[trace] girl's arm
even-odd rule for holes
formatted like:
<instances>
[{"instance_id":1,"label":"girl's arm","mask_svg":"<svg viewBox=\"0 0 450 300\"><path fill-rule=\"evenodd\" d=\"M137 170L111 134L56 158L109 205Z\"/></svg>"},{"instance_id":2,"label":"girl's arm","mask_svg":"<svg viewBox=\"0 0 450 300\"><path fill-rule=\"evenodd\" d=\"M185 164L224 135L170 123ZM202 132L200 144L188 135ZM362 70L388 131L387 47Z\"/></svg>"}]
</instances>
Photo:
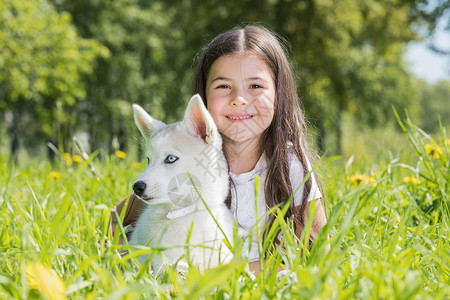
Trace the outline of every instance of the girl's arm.
<instances>
[{"instance_id":1,"label":"girl's arm","mask_svg":"<svg viewBox=\"0 0 450 300\"><path fill-rule=\"evenodd\" d=\"M327 219L324 206L320 198L315 200L315 214L312 223L310 235L313 240L316 240L321 230L327 223ZM294 221L296 224L296 233L297 237L301 237L304 225L299 223L298 219L294 217ZM310 206L312 202L308 202L303 212L303 220L307 223L309 218L308 214L310 209ZM295 212L299 214L299 207L295 207ZM329 245L326 246L326 252L330 251L329 250Z\"/></svg>"},{"instance_id":2,"label":"girl's arm","mask_svg":"<svg viewBox=\"0 0 450 300\"><path fill-rule=\"evenodd\" d=\"M311 237L315 240L318 236L321 230L327 223L327 219L324 207L320 198L316 199L315 206L315 215L312 223L311 232ZM260 273L260 261L250 262L249 265L250 268L256 275ZM304 211L303 219L305 220L305 223L308 222L308 214L310 207L311 202L308 202L306 207ZM297 223L296 226L297 229L296 234L300 239L302 232L302 224ZM329 244L324 251L329 252ZM299 208L297 205L296 209L296 213L299 213ZM279 271L284 270L280 266ZM294 217L294 222L299 222L295 219Z\"/></svg>"}]
</instances>

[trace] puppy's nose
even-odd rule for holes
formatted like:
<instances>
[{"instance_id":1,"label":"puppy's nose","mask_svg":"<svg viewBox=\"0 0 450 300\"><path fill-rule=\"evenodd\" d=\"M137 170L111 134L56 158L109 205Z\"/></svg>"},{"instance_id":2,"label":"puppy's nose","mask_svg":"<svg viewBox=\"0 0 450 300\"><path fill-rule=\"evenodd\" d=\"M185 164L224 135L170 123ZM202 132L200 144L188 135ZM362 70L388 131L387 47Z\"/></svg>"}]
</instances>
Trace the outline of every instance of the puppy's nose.
<instances>
[{"instance_id":1,"label":"puppy's nose","mask_svg":"<svg viewBox=\"0 0 450 300\"><path fill-rule=\"evenodd\" d=\"M146 188L146 186L145 182L141 181L137 181L133 186L133 190L136 195L138 196L142 196Z\"/></svg>"}]
</instances>

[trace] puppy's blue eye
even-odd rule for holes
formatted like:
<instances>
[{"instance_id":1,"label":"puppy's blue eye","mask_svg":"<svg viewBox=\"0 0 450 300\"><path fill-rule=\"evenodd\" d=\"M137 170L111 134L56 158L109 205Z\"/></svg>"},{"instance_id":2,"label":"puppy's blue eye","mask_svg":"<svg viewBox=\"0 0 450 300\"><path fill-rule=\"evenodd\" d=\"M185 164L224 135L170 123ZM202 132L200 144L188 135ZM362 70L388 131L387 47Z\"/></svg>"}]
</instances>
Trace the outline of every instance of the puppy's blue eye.
<instances>
[{"instance_id":1,"label":"puppy's blue eye","mask_svg":"<svg viewBox=\"0 0 450 300\"><path fill-rule=\"evenodd\" d=\"M178 157L177 157L173 155L169 155L165 158L164 163L169 164L171 164L178 160Z\"/></svg>"}]
</instances>

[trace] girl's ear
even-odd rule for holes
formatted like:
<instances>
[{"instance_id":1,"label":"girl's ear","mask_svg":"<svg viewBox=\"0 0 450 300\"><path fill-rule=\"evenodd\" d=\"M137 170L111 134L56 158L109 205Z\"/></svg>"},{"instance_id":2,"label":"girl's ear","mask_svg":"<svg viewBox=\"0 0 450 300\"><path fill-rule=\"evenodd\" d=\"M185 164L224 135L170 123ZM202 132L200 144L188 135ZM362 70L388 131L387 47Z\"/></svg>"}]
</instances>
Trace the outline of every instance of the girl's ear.
<instances>
[{"instance_id":1,"label":"girl's ear","mask_svg":"<svg viewBox=\"0 0 450 300\"><path fill-rule=\"evenodd\" d=\"M216 126L211 116L207 110L200 96L196 93L191 99L186 110L183 121L184 124L191 135L201 138L205 142L203 143L209 144L213 142L219 134Z\"/></svg>"},{"instance_id":2,"label":"girl's ear","mask_svg":"<svg viewBox=\"0 0 450 300\"><path fill-rule=\"evenodd\" d=\"M143 137L148 141L152 133L166 126L166 124L160 121L153 118L140 106L136 104L133 104L132 108L133 107L135 123L137 126Z\"/></svg>"}]
</instances>

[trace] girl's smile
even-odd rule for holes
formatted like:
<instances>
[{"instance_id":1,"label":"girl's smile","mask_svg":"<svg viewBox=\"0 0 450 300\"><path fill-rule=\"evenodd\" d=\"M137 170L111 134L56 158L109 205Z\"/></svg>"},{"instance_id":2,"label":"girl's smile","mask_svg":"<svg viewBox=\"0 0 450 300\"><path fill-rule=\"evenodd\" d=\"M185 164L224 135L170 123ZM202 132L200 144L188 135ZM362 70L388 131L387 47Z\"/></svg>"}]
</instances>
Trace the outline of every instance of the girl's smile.
<instances>
[{"instance_id":1,"label":"girl's smile","mask_svg":"<svg viewBox=\"0 0 450 300\"><path fill-rule=\"evenodd\" d=\"M237 122L242 121L249 120L254 117L252 116L254 115L227 115L226 118L230 119L231 122Z\"/></svg>"},{"instance_id":2,"label":"girl's smile","mask_svg":"<svg viewBox=\"0 0 450 300\"><path fill-rule=\"evenodd\" d=\"M264 131L271 123L274 115L275 93L275 85L272 72L263 60L257 56L248 53L243 55L238 54L222 56L217 59L212 65L207 78L206 91L207 106L209 111L217 125L219 132L228 139L236 142L240 142L255 138L259 139Z\"/></svg>"}]
</instances>

